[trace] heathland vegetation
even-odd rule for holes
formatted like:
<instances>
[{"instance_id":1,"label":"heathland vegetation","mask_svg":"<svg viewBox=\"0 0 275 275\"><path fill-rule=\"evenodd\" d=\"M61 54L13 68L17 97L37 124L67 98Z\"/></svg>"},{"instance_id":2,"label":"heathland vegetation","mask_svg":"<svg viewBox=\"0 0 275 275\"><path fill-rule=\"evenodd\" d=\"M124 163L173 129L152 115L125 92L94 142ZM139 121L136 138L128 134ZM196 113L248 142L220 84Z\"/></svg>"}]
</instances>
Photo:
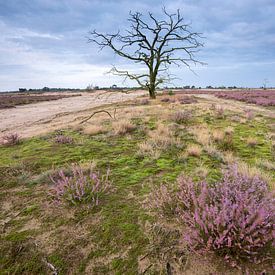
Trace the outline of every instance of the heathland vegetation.
<instances>
[{"instance_id":1,"label":"heathland vegetation","mask_svg":"<svg viewBox=\"0 0 275 275\"><path fill-rule=\"evenodd\" d=\"M142 98L104 107L111 117L105 112L98 113L83 123L83 117L78 119L77 124L40 136L24 139L15 133L5 133L0 147L1 217L0 267L4 274L135 274L240 274L245 273L249 274L272 273L272 249L274 217L275 147L274 117L269 107L254 107L242 102L224 104L224 100L170 92L152 100Z\"/></svg>"}]
</instances>

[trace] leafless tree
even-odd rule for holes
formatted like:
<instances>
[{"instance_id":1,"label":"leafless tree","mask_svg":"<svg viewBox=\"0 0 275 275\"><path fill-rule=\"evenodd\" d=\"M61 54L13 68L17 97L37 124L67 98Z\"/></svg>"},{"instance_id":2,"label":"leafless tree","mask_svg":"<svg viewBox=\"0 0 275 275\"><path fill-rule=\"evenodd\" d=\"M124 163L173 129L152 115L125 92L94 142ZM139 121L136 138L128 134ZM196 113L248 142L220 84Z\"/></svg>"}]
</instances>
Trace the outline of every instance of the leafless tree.
<instances>
[{"instance_id":1,"label":"leafless tree","mask_svg":"<svg viewBox=\"0 0 275 275\"><path fill-rule=\"evenodd\" d=\"M150 11L145 19L140 12L133 13L131 11L129 15L130 28L122 35L119 30L116 34L104 34L100 33L95 30L89 32L88 42L92 42L97 44L101 50L106 47L111 49L118 55L127 59L131 60L136 63L143 64L147 68L145 73L132 73L127 70L119 70L114 66L111 70L112 73L135 81L143 88L147 89L152 99L156 98L156 89L161 84L171 81L171 75L168 71L169 66L172 64L179 66L183 64L189 68L191 64L203 63L195 59L195 55L203 45L200 41L202 33L192 32L190 24L186 23L181 15L179 10L175 13L170 14L163 7L163 19L157 19Z\"/></svg>"}]
</instances>

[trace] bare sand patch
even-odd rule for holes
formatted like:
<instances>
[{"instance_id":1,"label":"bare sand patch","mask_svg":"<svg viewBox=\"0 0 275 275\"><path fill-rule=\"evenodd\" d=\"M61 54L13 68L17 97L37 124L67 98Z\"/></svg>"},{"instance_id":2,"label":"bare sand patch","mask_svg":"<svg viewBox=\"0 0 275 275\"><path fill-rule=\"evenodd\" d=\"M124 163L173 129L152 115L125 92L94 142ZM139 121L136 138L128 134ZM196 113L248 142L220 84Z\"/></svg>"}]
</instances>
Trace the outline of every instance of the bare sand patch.
<instances>
[{"instance_id":1,"label":"bare sand patch","mask_svg":"<svg viewBox=\"0 0 275 275\"><path fill-rule=\"evenodd\" d=\"M138 90L127 93L115 92L97 91L93 93L82 93L82 95L77 97L65 98L48 102L43 102L19 106L15 108L0 110L0 135L9 132L15 132L19 133L21 137L30 137L40 135L64 127L72 125L80 118L89 114L93 108L107 104L117 103L133 99L146 93L145 91Z\"/></svg>"}]
</instances>

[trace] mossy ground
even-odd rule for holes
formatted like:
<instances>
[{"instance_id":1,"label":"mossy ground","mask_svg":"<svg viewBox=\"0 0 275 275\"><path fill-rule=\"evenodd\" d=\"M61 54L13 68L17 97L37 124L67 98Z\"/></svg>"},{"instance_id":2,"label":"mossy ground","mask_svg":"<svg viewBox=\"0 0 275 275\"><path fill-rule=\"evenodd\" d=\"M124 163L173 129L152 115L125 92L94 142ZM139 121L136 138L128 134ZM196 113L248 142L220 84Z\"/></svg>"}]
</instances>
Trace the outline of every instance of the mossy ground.
<instances>
[{"instance_id":1,"label":"mossy ground","mask_svg":"<svg viewBox=\"0 0 275 275\"><path fill-rule=\"evenodd\" d=\"M155 261L143 263L144 258L152 248L151 237L148 228L159 222L157 216L152 214L146 206L146 200L153 187L162 183L173 184L180 173L184 173L196 180L201 178L193 172L202 164L208 169L206 180L212 183L219 179L224 162L220 159L208 155L204 150L199 157L188 156L183 159L179 158L180 151L184 151L188 143L197 143L196 139L188 131L188 126L176 125L175 134L182 143L181 149L173 145L162 151L159 158L140 157L137 153L139 143L147 139L147 131L155 129L159 114L150 113L150 118L145 120L141 117L131 119L136 125L136 129L129 134L118 136L109 133L90 136L68 129L63 133L74 138L74 144L57 144L53 142L54 133L41 137L36 137L25 140L20 144L12 147L0 147L1 212L0 217L2 224L0 264L1 274L51 274L47 261L57 268L59 274L138 274L147 270L148 274L164 274L167 267L167 260L160 260L161 247L154 250ZM48 190L51 183L47 176L48 171L76 162L87 163L93 161L97 162L97 168L103 172L110 168L114 191L107 195L98 207L90 208L86 205L74 207L64 206L59 207L48 204ZM228 111L223 118L219 118L210 111L200 111L200 105L195 104L187 107L195 110L194 119L190 122L193 127L206 123L210 130L217 129L224 129L228 126L234 127L233 142L230 150L238 159L254 166L259 159L274 161L271 150L271 140L266 137L273 131L269 126L271 119L260 116L246 123L234 122L230 119L234 113ZM249 147L246 142L247 137L254 137L259 141L255 147ZM163 110L169 108L169 103L151 102L151 106L162 104ZM262 169L275 181L274 171ZM186 105L176 105L177 110L186 109ZM169 125L169 116L162 122Z\"/></svg>"}]
</instances>

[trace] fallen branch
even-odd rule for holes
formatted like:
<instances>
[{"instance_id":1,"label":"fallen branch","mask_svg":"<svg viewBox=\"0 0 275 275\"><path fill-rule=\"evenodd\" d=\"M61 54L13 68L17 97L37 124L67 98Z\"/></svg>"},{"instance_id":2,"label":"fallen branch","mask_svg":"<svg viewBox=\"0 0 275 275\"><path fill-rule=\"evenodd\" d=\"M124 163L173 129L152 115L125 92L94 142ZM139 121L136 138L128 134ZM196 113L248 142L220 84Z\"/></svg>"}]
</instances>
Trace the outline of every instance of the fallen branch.
<instances>
[{"instance_id":1,"label":"fallen branch","mask_svg":"<svg viewBox=\"0 0 275 275\"><path fill-rule=\"evenodd\" d=\"M115 107L114 113L113 117L108 111L104 110L95 111L94 113L80 122L80 124L82 124L86 122L91 119L94 115L100 113L104 113L108 114L110 118L115 119L116 119L115 117L116 113L116 109Z\"/></svg>"}]
</instances>

